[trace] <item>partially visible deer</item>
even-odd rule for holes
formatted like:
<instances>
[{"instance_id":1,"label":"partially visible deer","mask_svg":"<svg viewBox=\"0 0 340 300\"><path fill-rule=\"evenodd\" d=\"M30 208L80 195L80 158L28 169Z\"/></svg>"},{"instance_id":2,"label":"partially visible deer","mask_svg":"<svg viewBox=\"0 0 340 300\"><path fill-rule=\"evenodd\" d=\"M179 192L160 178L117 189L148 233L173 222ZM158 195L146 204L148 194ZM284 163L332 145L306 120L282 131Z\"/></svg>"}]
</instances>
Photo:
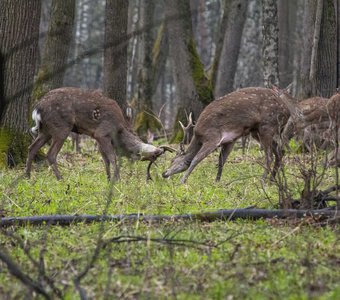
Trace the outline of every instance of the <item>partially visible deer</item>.
<instances>
[{"instance_id":1,"label":"partially visible deer","mask_svg":"<svg viewBox=\"0 0 340 300\"><path fill-rule=\"evenodd\" d=\"M35 140L29 147L28 156L26 166L26 173L29 178L30 175L32 162L39 149L45 145L50 139L52 142L47 154L47 159L57 179L62 179L57 167L56 158L66 139L71 132L88 135L96 140L105 165L107 177L111 179L110 164L112 165L114 172L114 178L119 180L119 171L117 166L115 149L121 154L137 159L146 160L150 161L148 168L148 177L151 164L166 150L171 150L168 146L158 147L142 142L140 138L134 133L129 124L125 119L121 110L117 103L113 100L106 97L98 90L84 90L77 88L66 87L53 90L46 94L36 106L32 114L33 119L36 124L32 129L33 134L38 134Z\"/></svg>"},{"instance_id":2,"label":"partially visible deer","mask_svg":"<svg viewBox=\"0 0 340 300\"><path fill-rule=\"evenodd\" d=\"M330 121L327 105L329 99L321 97L314 97L303 100L299 102L293 97L288 93L287 89L278 89L277 87L273 86L274 91L287 105L290 111L290 117L286 125L282 135L285 145L295 135L305 136L304 139L308 139L313 138L309 135L314 131L318 131L315 125L322 125L321 128L325 128ZM303 133L304 129L306 131Z\"/></svg>"},{"instance_id":3,"label":"partially visible deer","mask_svg":"<svg viewBox=\"0 0 340 300\"><path fill-rule=\"evenodd\" d=\"M273 90L265 88L244 88L226 95L210 103L202 112L197 121L194 130L194 135L186 151L178 154L172 162L170 167L162 175L166 178L174 174L186 171L180 182L185 183L188 177L197 165L217 148L221 147L216 181L220 180L223 166L237 139L250 133L262 146L265 152L265 171L262 178L265 178L270 173L272 178L275 177L277 171L281 163L283 154L281 149L278 144L279 135L290 115L287 107ZM273 154L275 158L274 165L275 166L271 167Z\"/></svg>"},{"instance_id":4,"label":"partially visible deer","mask_svg":"<svg viewBox=\"0 0 340 300\"><path fill-rule=\"evenodd\" d=\"M330 131L329 134L331 138L335 148L328 156L326 163L329 166L334 166L339 167L340 163L340 149L338 148L339 144L340 130L340 90L338 89L337 93L331 97L327 105L331 121Z\"/></svg>"}]
</instances>

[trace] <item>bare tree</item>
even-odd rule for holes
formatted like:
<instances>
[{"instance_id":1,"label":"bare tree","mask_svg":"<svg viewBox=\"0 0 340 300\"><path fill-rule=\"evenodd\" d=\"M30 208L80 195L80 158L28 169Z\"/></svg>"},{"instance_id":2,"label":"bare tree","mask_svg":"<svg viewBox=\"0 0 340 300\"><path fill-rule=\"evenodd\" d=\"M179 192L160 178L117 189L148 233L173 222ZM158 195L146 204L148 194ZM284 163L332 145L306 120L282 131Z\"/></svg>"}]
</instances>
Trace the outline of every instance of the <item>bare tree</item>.
<instances>
[{"instance_id":1,"label":"bare tree","mask_svg":"<svg viewBox=\"0 0 340 300\"><path fill-rule=\"evenodd\" d=\"M317 94L329 98L335 93L337 85L337 39L336 16L336 8L333 0L325 0L323 3L322 16L320 32L320 37L318 45L318 49L315 69L316 67L315 74L316 86Z\"/></svg>"},{"instance_id":2,"label":"bare tree","mask_svg":"<svg viewBox=\"0 0 340 300\"><path fill-rule=\"evenodd\" d=\"M156 37L154 20L155 4L154 0L141 0L139 25L141 33L139 37L140 38L139 47L140 54L139 56L141 61L139 65L138 76L138 113L136 118L135 127L136 130L139 135L146 137L148 132L152 134L161 127L159 122L153 112L152 96L155 91L154 82L155 82L154 77L156 74L157 65L153 65L153 50L155 43ZM162 50L159 48L158 52Z\"/></svg>"},{"instance_id":3,"label":"bare tree","mask_svg":"<svg viewBox=\"0 0 340 300\"><path fill-rule=\"evenodd\" d=\"M106 7L105 32L104 66L103 68L104 72L104 91L107 96L117 101L121 108L125 109L126 105L127 72L127 49L128 43L127 36L128 14L129 1L125 0L106 0Z\"/></svg>"},{"instance_id":4,"label":"bare tree","mask_svg":"<svg viewBox=\"0 0 340 300\"><path fill-rule=\"evenodd\" d=\"M216 97L222 96L232 91L234 87L234 79L237 67L237 63L240 47L242 34L246 18L246 14L248 5L248 0L244 1L238 0L227 0L224 13L228 14L227 18L222 47L221 54L218 60L218 64L216 77L216 81L214 89L214 93Z\"/></svg>"},{"instance_id":5,"label":"bare tree","mask_svg":"<svg viewBox=\"0 0 340 300\"><path fill-rule=\"evenodd\" d=\"M72 39L73 39L73 32L75 9L75 0L52 0L51 16L47 35L43 49L42 60L34 87L32 98L34 102L40 98L49 91L62 86L65 72L67 67L67 60Z\"/></svg>"},{"instance_id":6,"label":"bare tree","mask_svg":"<svg viewBox=\"0 0 340 300\"><path fill-rule=\"evenodd\" d=\"M238 63L234 81L234 88L237 88L253 86L263 86L263 75L261 62L262 52L262 34L261 30L262 26L261 13L261 0L249 0L247 16L244 26L239 55L237 65Z\"/></svg>"},{"instance_id":7,"label":"bare tree","mask_svg":"<svg viewBox=\"0 0 340 300\"><path fill-rule=\"evenodd\" d=\"M172 0L165 0L165 7L166 25L169 42L169 53L174 70L174 75L177 93L179 97L179 105L177 119L186 122L186 116L185 112L193 112L194 119L198 117L202 109L203 105L208 103L213 99L213 95L211 85L205 74L203 66L198 56L193 37L191 18L190 6L188 1ZM175 135L180 132L182 134L179 125L175 121Z\"/></svg>"},{"instance_id":8,"label":"bare tree","mask_svg":"<svg viewBox=\"0 0 340 300\"><path fill-rule=\"evenodd\" d=\"M263 49L262 53L263 57L264 86L268 87L272 84L277 85L279 84L278 61L278 27L277 4L277 0L263 0L262 5L262 22L263 28L262 32L263 36Z\"/></svg>"},{"instance_id":9,"label":"bare tree","mask_svg":"<svg viewBox=\"0 0 340 300\"><path fill-rule=\"evenodd\" d=\"M280 84L283 88L289 85L293 81L294 61L294 56L297 49L302 45L297 43L296 39L297 17L298 5L298 1L294 1L278 0L278 10L279 44L278 52L279 58L279 72Z\"/></svg>"},{"instance_id":10,"label":"bare tree","mask_svg":"<svg viewBox=\"0 0 340 300\"><path fill-rule=\"evenodd\" d=\"M41 1L37 0L19 0L15 1L7 0L2 0L0 3L0 47L1 67L0 72L1 84L0 123L0 142L2 150L7 156L1 155L1 157L6 157L8 161L3 161L0 164L16 164L25 159L28 140L24 133L28 128L28 119L30 103L30 98L38 53L38 47L39 27L41 7Z\"/></svg>"}]
</instances>

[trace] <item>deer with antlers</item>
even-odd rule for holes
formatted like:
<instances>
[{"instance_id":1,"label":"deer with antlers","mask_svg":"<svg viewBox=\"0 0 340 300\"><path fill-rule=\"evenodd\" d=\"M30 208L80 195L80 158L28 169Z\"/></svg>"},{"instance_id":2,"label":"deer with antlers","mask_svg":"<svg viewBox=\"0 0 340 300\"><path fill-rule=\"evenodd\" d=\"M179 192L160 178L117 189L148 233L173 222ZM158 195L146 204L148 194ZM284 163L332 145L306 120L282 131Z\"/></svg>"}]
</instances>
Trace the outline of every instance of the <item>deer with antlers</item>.
<instances>
[{"instance_id":1,"label":"deer with antlers","mask_svg":"<svg viewBox=\"0 0 340 300\"><path fill-rule=\"evenodd\" d=\"M181 151L173 160L170 167L163 174L164 179L178 173L186 171L180 182L185 183L188 177L197 165L217 148L221 148L219 159L216 181L220 180L224 164L234 145L236 140L241 137L250 134L261 144L265 152L265 171L262 178L266 178L269 173L273 179L281 163L283 153L279 143L279 136L290 115L289 111L286 105L275 93L272 89L262 88L244 88L226 95L210 103L203 111L200 115L194 127L194 135L186 151ZM272 167L272 157L274 156L274 164Z\"/></svg>"},{"instance_id":2,"label":"deer with antlers","mask_svg":"<svg viewBox=\"0 0 340 300\"><path fill-rule=\"evenodd\" d=\"M167 150L173 151L171 147L166 146L156 147L152 145L144 143L133 131L130 125L125 119L121 110L117 103L113 100L106 97L99 90L83 90L79 88L66 87L53 90L46 94L35 107L32 114L33 119L36 124L32 129L32 133L38 136L29 147L26 165L26 176L30 176L32 163L34 158L37 153L45 144L51 140L51 145L47 154L47 159L57 179L62 179L56 163L56 158L64 143L64 142L71 132L88 135L96 140L105 165L107 179L111 178L110 164L114 172L114 179L119 179L119 172L116 160L116 152L134 159L146 160L150 162L147 171L147 178L151 178L149 173L151 164L161 155Z\"/></svg>"}]
</instances>

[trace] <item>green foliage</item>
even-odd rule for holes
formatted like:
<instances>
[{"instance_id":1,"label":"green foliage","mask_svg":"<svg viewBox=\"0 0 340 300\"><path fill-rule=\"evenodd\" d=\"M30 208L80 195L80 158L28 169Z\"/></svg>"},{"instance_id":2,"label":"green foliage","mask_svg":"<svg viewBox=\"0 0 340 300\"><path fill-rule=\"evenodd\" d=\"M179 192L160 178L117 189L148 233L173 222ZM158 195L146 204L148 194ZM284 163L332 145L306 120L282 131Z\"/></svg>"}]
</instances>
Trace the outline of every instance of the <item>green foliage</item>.
<instances>
[{"instance_id":1,"label":"green foliage","mask_svg":"<svg viewBox=\"0 0 340 300\"><path fill-rule=\"evenodd\" d=\"M80 284L89 298L150 299L336 299L340 292L338 267L340 248L338 226L319 226L307 221L246 221L201 223L197 222L165 222L157 224L123 222L96 224L75 224L68 227L48 226L8 228L1 231L1 248L6 250L25 273L35 280L41 278L38 269L32 262L32 258L39 261L42 256L46 274L62 292L65 299L80 299L73 283L75 276L84 270L93 255L100 235L106 245L99 252L98 258ZM114 185L111 198L102 162L98 153L93 152L93 143L83 148L82 155L70 152L71 146L67 142L58 158L60 169L64 179L58 182L46 164L34 164L31 179L22 179L22 168L9 169L0 174L0 212L7 216L22 216L60 214L129 214L134 213L157 214L181 214L252 206L272 208L277 206L278 190L275 185L261 182L263 154L254 146L244 156L240 150L233 151L225 166L221 182L214 182L218 153L214 153L201 163L188 179L188 184L179 185L180 173L165 181L160 174L168 166L173 155L168 153L157 161L158 167L152 167L153 181L145 183L146 162L131 162L125 159L121 159L121 181ZM5 298L26 298L30 291L9 273L5 265L0 261L0 294ZM296 197L303 185L297 174L296 163L288 157L286 162L288 170L287 181ZM324 187L333 183L334 177L329 169L324 180ZM128 237L140 237L141 241L129 241ZM178 241L176 245L166 241ZM53 293L45 284L46 291Z\"/></svg>"}]
</instances>

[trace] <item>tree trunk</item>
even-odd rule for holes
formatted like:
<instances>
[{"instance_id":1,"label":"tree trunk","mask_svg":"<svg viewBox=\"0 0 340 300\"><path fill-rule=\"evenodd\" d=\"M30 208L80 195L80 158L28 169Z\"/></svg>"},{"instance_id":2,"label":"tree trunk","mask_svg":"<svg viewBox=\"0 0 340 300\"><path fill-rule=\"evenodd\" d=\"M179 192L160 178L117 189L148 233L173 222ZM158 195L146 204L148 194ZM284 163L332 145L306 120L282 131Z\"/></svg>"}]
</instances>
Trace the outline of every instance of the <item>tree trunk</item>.
<instances>
[{"instance_id":1,"label":"tree trunk","mask_svg":"<svg viewBox=\"0 0 340 300\"><path fill-rule=\"evenodd\" d=\"M324 0L322 13L322 17L320 33L320 37L318 45L319 50L317 54L316 63L315 77L316 83L316 89L319 95L329 98L336 92L337 82L337 40L336 17L336 12L333 0Z\"/></svg>"},{"instance_id":2,"label":"tree trunk","mask_svg":"<svg viewBox=\"0 0 340 300\"><path fill-rule=\"evenodd\" d=\"M245 22L246 18L246 14L248 5L248 0L233 0L230 4L230 8L229 12L225 11L225 13L228 13L226 30L224 35L221 55L219 59L217 73L215 89L214 89L216 97L220 97L230 92L234 89L234 81L239 53L242 35Z\"/></svg>"},{"instance_id":3,"label":"tree trunk","mask_svg":"<svg viewBox=\"0 0 340 300\"><path fill-rule=\"evenodd\" d=\"M263 49L262 53L263 59L264 85L265 87L269 87L273 84L277 86L279 85L278 60L278 25L277 4L277 0L263 0L262 5L262 22L263 28L262 32L263 36Z\"/></svg>"},{"instance_id":4,"label":"tree trunk","mask_svg":"<svg viewBox=\"0 0 340 300\"><path fill-rule=\"evenodd\" d=\"M74 19L75 11L75 0L52 0L51 18L49 24L46 40L43 49L42 60L34 87L32 99L34 103L49 91L62 86L65 72L67 67L67 60L69 53L69 51L73 36Z\"/></svg>"},{"instance_id":5,"label":"tree trunk","mask_svg":"<svg viewBox=\"0 0 340 300\"><path fill-rule=\"evenodd\" d=\"M336 12L337 20L336 20L338 25L337 28L337 43L338 55L337 72L337 86L340 90L340 0L334 0L334 1L336 4Z\"/></svg>"},{"instance_id":6,"label":"tree trunk","mask_svg":"<svg viewBox=\"0 0 340 300\"><path fill-rule=\"evenodd\" d=\"M153 113L152 97L154 92L153 85L154 80L153 79L154 72L153 71L153 49L155 41L155 35L153 31L154 27L154 17L155 5L154 0L141 0L139 27L141 31L139 46L140 48L140 53L141 63L138 72L138 104L139 108L135 123L135 129L139 136L143 137L145 141L145 138L149 129L153 133L162 127Z\"/></svg>"},{"instance_id":7,"label":"tree trunk","mask_svg":"<svg viewBox=\"0 0 340 300\"><path fill-rule=\"evenodd\" d=\"M165 3L166 26L169 40L169 53L173 66L176 89L179 99L178 113L175 124L173 141L178 140L177 134L182 134L177 121L187 122L186 117L186 113L193 112L194 120L198 117L204 105L213 100L213 95L211 85L204 72L203 65L200 60L197 53L194 41L192 29L190 7L188 1L174 0L166 0Z\"/></svg>"},{"instance_id":8,"label":"tree trunk","mask_svg":"<svg viewBox=\"0 0 340 300\"><path fill-rule=\"evenodd\" d=\"M38 0L0 0L0 47L1 67L0 71L1 75L1 90L0 95L2 96L0 108L0 144L2 149L0 149L0 165L4 166L7 164L14 165L23 161L26 157L27 148L29 141L28 137L24 134L28 128L28 118L33 81L38 53L39 27L41 7L41 2Z\"/></svg>"},{"instance_id":9,"label":"tree trunk","mask_svg":"<svg viewBox=\"0 0 340 300\"><path fill-rule=\"evenodd\" d=\"M280 85L283 89L290 84L293 80L294 63L293 63L295 51L298 47L295 41L295 35L297 26L296 22L298 5L297 1L278 0L278 16L279 38L279 71Z\"/></svg>"},{"instance_id":10,"label":"tree trunk","mask_svg":"<svg viewBox=\"0 0 340 300\"><path fill-rule=\"evenodd\" d=\"M237 64L238 64L234 81L234 88L239 88L253 86L263 86L263 74L261 62L262 54L262 34L261 30L262 26L261 13L261 4L262 0L249 0L247 16L243 31L243 37L241 42L240 51Z\"/></svg>"},{"instance_id":11,"label":"tree trunk","mask_svg":"<svg viewBox=\"0 0 340 300\"><path fill-rule=\"evenodd\" d=\"M211 78L212 86L215 87L216 85L218 70L218 68L223 47L225 34L227 30L228 23L228 19L230 7L233 0L226 0L224 1L223 14L221 20L220 19L219 30L217 36L216 43L216 47L213 61L211 73Z\"/></svg>"},{"instance_id":12,"label":"tree trunk","mask_svg":"<svg viewBox=\"0 0 340 300\"><path fill-rule=\"evenodd\" d=\"M103 69L104 73L104 92L108 97L117 101L121 108L125 111L126 107L127 72L127 49L128 45L127 34L129 1L125 0L107 0L106 3L105 37L104 60L104 65Z\"/></svg>"},{"instance_id":13,"label":"tree trunk","mask_svg":"<svg viewBox=\"0 0 340 300\"><path fill-rule=\"evenodd\" d=\"M317 45L313 45L313 40L315 28L315 24L316 6L317 0L305 0L304 6L303 27L302 37L303 41L302 46L302 50L301 65L298 85L297 88L297 96L302 99L310 97L315 94L312 87L316 85L310 81L310 73L312 52L312 48Z\"/></svg>"}]
</instances>

